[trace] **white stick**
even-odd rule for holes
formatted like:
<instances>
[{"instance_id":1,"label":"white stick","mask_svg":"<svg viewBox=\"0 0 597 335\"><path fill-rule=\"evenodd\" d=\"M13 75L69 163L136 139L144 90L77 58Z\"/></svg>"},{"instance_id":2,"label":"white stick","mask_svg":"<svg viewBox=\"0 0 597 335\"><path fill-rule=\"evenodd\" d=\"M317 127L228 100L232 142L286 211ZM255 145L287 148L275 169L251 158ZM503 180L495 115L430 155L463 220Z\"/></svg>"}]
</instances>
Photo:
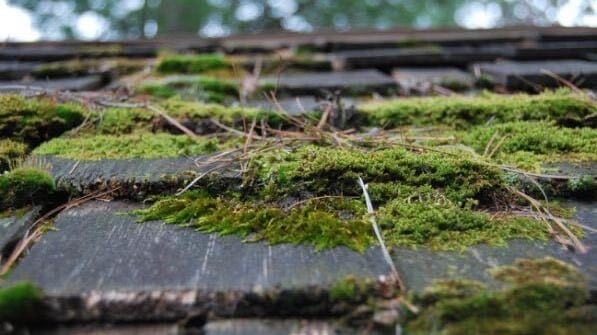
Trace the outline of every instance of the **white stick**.
<instances>
[{"instance_id":1,"label":"white stick","mask_svg":"<svg viewBox=\"0 0 597 335\"><path fill-rule=\"evenodd\" d=\"M376 236L380 244L382 251L383 256L385 260L391 269L392 275L398 284L401 291L405 291L405 287L403 282L396 268L386 247L384 242L379 228L376 222L374 215L374 211L372 203L369 195L367 190L367 186L359 176L358 181L363 191L365 198L367 208L369 215L370 221L372 225Z\"/></svg>"}]
</instances>

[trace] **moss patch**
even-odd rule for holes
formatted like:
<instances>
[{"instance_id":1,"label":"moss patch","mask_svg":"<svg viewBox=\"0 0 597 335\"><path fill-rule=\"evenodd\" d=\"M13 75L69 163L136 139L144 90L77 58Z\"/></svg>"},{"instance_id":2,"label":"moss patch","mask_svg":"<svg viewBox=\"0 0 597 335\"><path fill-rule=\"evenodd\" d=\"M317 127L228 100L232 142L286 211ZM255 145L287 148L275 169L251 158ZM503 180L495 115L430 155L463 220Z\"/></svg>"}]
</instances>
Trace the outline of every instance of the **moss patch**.
<instances>
[{"instance_id":1,"label":"moss patch","mask_svg":"<svg viewBox=\"0 0 597 335\"><path fill-rule=\"evenodd\" d=\"M449 97L407 98L362 104L359 108L365 115L366 122L371 125L390 127L413 125L417 126L442 124L464 129L471 125L485 124L491 119L497 122L538 120L547 120L564 121L570 119L575 119L579 120L586 116L597 112L597 105L587 97L575 94L567 90L560 90L556 91L548 91L538 95L500 95L487 93L474 97Z\"/></svg>"},{"instance_id":2,"label":"moss patch","mask_svg":"<svg viewBox=\"0 0 597 335\"><path fill-rule=\"evenodd\" d=\"M254 119L267 121L273 127L283 123L284 117L277 113L254 108L248 108L229 106L225 106L217 104L209 104L186 101L174 98L163 101L160 105L169 115L178 119L202 120L203 119L215 119L226 124L232 124L244 120L250 122Z\"/></svg>"},{"instance_id":3,"label":"moss patch","mask_svg":"<svg viewBox=\"0 0 597 335\"><path fill-rule=\"evenodd\" d=\"M19 168L0 175L0 209L17 208L32 204L39 204L51 198L56 189L55 182L47 172L31 168Z\"/></svg>"},{"instance_id":4,"label":"moss patch","mask_svg":"<svg viewBox=\"0 0 597 335\"><path fill-rule=\"evenodd\" d=\"M584 279L573 267L552 258L530 260L518 260L514 265L496 269L493 274L496 279L505 283L505 287L495 293L484 288L482 284L474 282L452 280L439 282L426 289L424 293L414 298L414 302L423 307L419 314L410 318L407 323L406 327L410 334L551 334L591 334L597 325L594 318L588 317L586 311L595 310L595 305L589 303L589 293Z\"/></svg>"},{"instance_id":5,"label":"moss patch","mask_svg":"<svg viewBox=\"0 0 597 335\"><path fill-rule=\"evenodd\" d=\"M357 149L342 149L311 146L305 146L291 152L282 151L255 159L254 163L262 183L271 184L272 193L277 197L282 192L293 194L299 191L307 191L315 195L341 194L346 195L361 195L362 192L356 182L359 176L370 184L383 184L378 191L372 190L372 196L379 205L391 199L400 193L399 185L416 187L428 185L433 188L440 189L450 201L463 204L471 198L481 200L493 192L499 192L501 183L500 173L497 169L460 157L439 154L431 152L414 153L400 147L369 152Z\"/></svg>"},{"instance_id":6,"label":"moss patch","mask_svg":"<svg viewBox=\"0 0 597 335\"><path fill-rule=\"evenodd\" d=\"M99 122L96 128L96 131L101 134L128 134L143 129L147 129L154 117L153 113L149 111L141 109L125 108L109 108L100 112Z\"/></svg>"},{"instance_id":7,"label":"moss patch","mask_svg":"<svg viewBox=\"0 0 597 335\"><path fill-rule=\"evenodd\" d=\"M56 103L49 99L37 98L33 98L27 99L19 95L0 95L0 138L9 138L21 140L33 146L38 144L46 140L57 136L81 123L83 120L86 112L81 106L69 103L62 104Z\"/></svg>"},{"instance_id":8,"label":"moss patch","mask_svg":"<svg viewBox=\"0 0 597 335\"><path fill-rule=\"evenodd\" d=\"M398 148L367 152L354 149L342 149L307 146L294 151L279 151L267 153L253 159L253 173L245 182L249 186L244 193L233 192L219 198L196 192L176 198L164 198L149 208L138 212L141 221L164 219L168 223L193 226L201 231L238 234L251 240L265 240L271 243L301 243L313 245L319 249L342 245L359 250L375 243L357 181L359 175L369 182L369 191L378 208L377 218L388 246L425 247L440 250L462 250L468 246L483 243L502 246L508 239L523 238L546 240L549 236L544 224L534 219L517 217L508 214L492 215L483 209L492 206L496 198L507 202L500 173L492 168L459 157L447 158L431 153L414 153ZM288 199L295 204L288 209Z\"/></svg>"},{"instance_id":9,"label":"moss patch","mask_svg":"<svg viewBox=\"0 0 597 335\"><path fill-rule=\"evenodd\" d=\"M375 282L366 278L358 279L353 276L348 276L334 283L329 289L329 297L331 302L338 302L353 303L362 301L374 294L375 288Z\"/></svg>"},{"instance_id":10,"label":"moss patch","mask_svg":"<svg viewBox=\"0 0 597 335\"><path fill-rule=\"evenodd\" d=\"M142 85L138 90L142 93L146 93L159 98L170 98L176 96L180 96L210 103L222 103L228 98L238 98L238 85L234 82L203 76L196 78L184 78L174 79L163 82L150 83Z\"/></svg>"},{"instance_id":11,"label":"moss patch","mask_svg":"<svg viewBox=\"0 0 597 335\"><path fill-rule=\"evenodd\" d=\"M157 72L166 74L171 73L185 73L189 74L194 73L203 73L208 71L226 68L230 66L229 63L223 55L219 54L205 54L201 55L168 55L163 57L159 62L156 68Z\"/></svg>"},{"instance_id":12,"label":"moss patch","mask_svg":"<svg viewBox=\"0 0 597 335\"><path fill-rule=\"evenodd\" d=\"M364 213L359 203L351 200L325 200L308 202L306 205L286 210L277 207L212 197L202 192L188 192L180 197L170 197L160 200L148 209L136 211L142 221L162 219L167 223L188 226L203 232L214 232L239 235L250 241L265 240L271 244L287 243L312 245L319 250L342 245L358 250L362 250L373 242L370 225L363 218Z\"/></svg>"},{"instance_id":13,"label":"moss patch","mask_svg":"<svg viewBox=\"0 0 597 335\"><path fill-rule=\"evenodd\" d=\"M57 138L44 143L32 152L37 155L53 155L65 158L80 160L120 159L135 158L159 158L176 157L206 154L212 153L222 148L218 140L202 138L198 140L194 140L185 135L174 135L163 133L154 134L146 132L124 135L99 135L93 136L87 135L75 138Z\"/></svg>"},{"instance_id":14,"label":"moss patch","mask_svg":"<svg viewBox=\"0 0 597 335\"><path fill-rule=\"evenodd\" d=\"M10 285L10 286L0 287L0 320L14 322L23 322L32 318L38 311L40 304L41 304L42 294L41 290L32 284L27 282L21 282ZM37 315L38 319L41 316Z\"/></svg>"},{"instance_id":15,"label":"moss patch","mask_svg":"<svg viewBox=\"0 0 597 335\"><path fill-rule=\"evenodd\" d=\"M86 75L92 73L111 72L117 75L125 75L140 70L145 66L145 62L143 61L122 58L118 59L80 59L47 63L42 64L36 67L33 72L33 76L40 78L77 76Z\"/></svg>"},{"instance_id":16,"label":"moss patch","mask_svg":"<svg viewBox=\"0 0 597 335\"><path fill-rule=\"evenodd\" d=\"M495 157L498 162L510 163L519 167L537 171L541 165L548 162L567 161L597 161L597 130L590 128L578 128L574 129L558 127L554 122L542 121L535 122L521 121L494 125L476 127L459 135L463 143L475 149L481 155L493 136L491 151L495 148Z\"/></svg>"},{"instance_id":17,"label":"moss patch","mask_svg":"<svg viewBox=\"0 0 597 335\"><path fill-rule=\"evenodd\" d=\"M0 174L7 170L11 168L16 166L25 156L27 152L27 147L25 144L8 139L0 139Z\"/></svg>"},{"instance_id":18,"label":"moss patch","mask_svg":"<svg viewBox=\"0 0 597 335\"><path fill-rule=\"evenodd\" d=\"M425 246L435 250L463 250L467 247L483 243L495 246L504 246L508 239L526 239L547 240L549 235L543 223L534 219L511 216L498 216L492 217L491 214L466 208L462 208L449 201L442 201L440 194L438 201L430 201L429 199L419 200L421 193L413 193L410 199L398 199L390 201L387 205L380 208L378 221L381 227L386 243L390 245L414 247L419 246Z\"/></svg>"}]
</instances>

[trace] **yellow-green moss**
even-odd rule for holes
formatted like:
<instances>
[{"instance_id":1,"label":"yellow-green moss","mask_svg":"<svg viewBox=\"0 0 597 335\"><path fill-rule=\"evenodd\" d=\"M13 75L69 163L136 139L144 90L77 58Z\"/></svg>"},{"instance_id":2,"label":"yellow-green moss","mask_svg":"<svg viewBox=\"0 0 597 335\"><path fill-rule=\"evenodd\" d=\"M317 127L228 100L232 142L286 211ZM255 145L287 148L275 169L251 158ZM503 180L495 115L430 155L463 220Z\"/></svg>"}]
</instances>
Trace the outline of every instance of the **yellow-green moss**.
<instances>
[{"instance_id":1,"label":"yellow-green moss","mask_svg":"<svg viewBox=\"0 0 597 335\"><path fill-rule=\"evenodd\" d=\"M324 148L308 146L299 149L295 152L275 151L256 157L252 160L253 174L244 181L250 186L241 193L214 198L202 193L193 193L177 198L164 198L149 208L139 212L142 221L163 218L166 222L195 227L202 231L237 234L271 242L305 243L321 248L343 245L359 250L376 242L372 239L372 229L365 215L365 207L357 181L359 175L370 183L369 191L378 209L376 216L384 235L384 239L389 246L424 247L439 250L460 250L476 244L504 245L507 240L517 238L546 240L549 236L544 224L537 220L509 215L493 215L481 210L487 206L493 206L493 201L508 201L499 172L490 167L459 158L447 158L433 153L414 153L398 148L369 152L353 149ZM288 210L284 205L289 199L300 204Z\"/></svg>"},{"instance_id":2,"label":"yellow-green moss","mask_svg":"<svg viewBox=\"0 0 597 335\"><path fill-rule=\"evenodd\" d=\"M142 69L145 65L145 61L117 58L119 59L81 59L44 63L36 67L33 72L33 75L39 78L53 77L76 76L85 75L91 73L97 73L109 71L117 75L125 75Z\"/></svg>"},{"instance_id":3,"label":"yellow-green moss","mask_svg":"<svg viewBox=\"0 0 597 335\"><path fill-rule=\"evenodd\" d=\"M352 200L325 199L311 201L302 206L297 206L287 210L274 206L262 205L230 199L215 198L201 192L188 192L180 197L167 197L160 200L150 207L134 213L140 216L140 221L164 219L166 223L192 227L203 232L216 232L222 234L237 234L251 241L264 240L272 244L287 243L312 245L319 250L343 245L356 250L362 250L373 242L371 227L364 218L364 210L358 201Z\"/></svg>"},{"instance_id":4,"label":"yellow-green moss","mask_svg":"<svg viewBox=\"0 0 597 335\"><path fill-rule=\"evenodd\" d=\"M124 135L85 135L74 138L57 138L44 143L32 152L37 155L50 155L79 160L123 159L132 158L156 158L179 157L189 155L198 155L211 153L217 151L220 147L218 140L201 138L194 140L185 135L173 135L165 133L156 134L145 132Z\"/></svg>"},{"instance_id":5,"label":"yellow-green moss","mask_svg":"<svg viewBox=\"0 0 597 335\"><path fill-rule=\"evenodd\" d=\"M414 302L423 308L417 316L413 316L407 321L406 328L410 334L505 334L591 334L597 325L595 319L584 315L583 310L594 310L595 306L588 301L589 293L584 279L576 269L560 261L551 258L519 260L512 266L497 269L493 271L494 278L507 284L503 289L496 291L488 291L481 283L452 280L439 282L426 289L422 294L415 297Z\"/></svg>"},{"instance_id":6,"label":"yellow-green moss","mask_svg":"<svg viewBox=\"0 0 597 335\"><path fill-rule=\"evenodd\" d=\"M219 54L204 54L200 55L168 55L161 58L157 65L156 70L161 73L185 73L189 74L194 73L203 73L208 71L226 68L230 66L229 63L223 55Z\"/></svg>"},{"instance_id":7,"label":"yellow-green moss","mask_svg":"<svg viewBox=\"0 0 597 335\"><path fill-rule=\"evenodd\" d=\"M0 219L11 217L12 218L21 219L30 209L31 211L31 206L24 206L26 207L18 208L10 208L6 209L1 212L0 213Z\"/></svg>"},{"instance_id":8,"label":"yellow-green moss","mask_svg":"<svg viewBox=\"0 0 597 335\"><path fill-rule=\"evenodd\" d=\"M349 275L342 279L333 283L333 284L329 289L329 299L333 302L357 302L370 297L375 289L375 282L366 278L357 279L355 276Z\"/></svg>"},{"instance_id":9,"label":"yellow-green moss","mask_svg":"<svg viewBox=\"0 0 597 335\"><path fill-rule=\"evenodd\" d=\"M512 164L525 169L539 170L541 165L548 162L567 161L597 161L597 130L590 128L563 128L550 121L521 121L487 126L479 126L460 133L459 137L463 143L473 148L477 153L482 154L493 136L494 139L489 149L490 153L495 148L495 159L499 162Z\"/></svg>"},{"instance_id":10,"label":"yellow-green moss","mask_svg":"<svg viewBox=\"0 0 597 335\"><path fill-rule=\"evenodd\" d=\"M15 141L8 139L0 139L0 174L7 170L11 168L16 166L25 156L27 152L27 146L20 142Z\"/></svg>"},{"instance_id":11,"label":"yellow-green moss","mask_svg":"<svg viewBox=\"0 0 597 335\"><path fill-rule=\"evenodd\" d=\"M293 192L305 190L315 195L341 194L348 195L360 195L361 191L356 181L359 176L369 183L382 183L390 185L413 186L423 186L428 185L433 188L442 189L446 197L456 203L463 204L470 198L481 198L495 191L499 191L501 180L499 170L462 157L457 157L430 152L418 153L411 152L401 147L372 151L366 151L358 149L340 149L308 145L291 152L283 151L271 152L255 159L253 163L262 182L272 184L271 191L277 196L281 192ZM392 198L381 199L374 191L372 197L380 202L388 200ZM392 190L384 190L390 197Z\"/></svg>"},{"instance_id":12,"label":"yellow-green moss","mask_svg":"<svg viewBox=\"0 0 597 335\"><path fill-rule=\"evenodd\" d=\"M440 97L406 98L384 101L365 103L357 108L364 113L365 123L376 126L394 127L410 125L448 125L462 129L472 125L484 124L490 120L501 122L528 120L561 120L570 118L579 119L587 115L597 112L597 105L590 98L565 90L548 91L538 95L527 95L523 94L509 95L500 95L487 93L473 97Z\"/></svg>"},{"instance_id":13,"label":"yellow-green moss","mask_svg":"<svg viewBox=\"0 0 597 335\"><path fill-rule=\"evenodd\" d=\"M0 287L0 320L12 322L23 322L35 317L41 304L42 294L41 290L32 284L27 282L19 282L8 286ZM41 315L37 315L38 319Z\"/></svg>"},{"instance_id":14,"label":"yellow-green moss","mask_svg":"<svg viewBox=\"0 0 597 335\"><path fill-rule=\"evenodd\" d=\"M160 105L170 116L181 119L181 118L196 120L212 118L225 123L230 124L236 121L248 120L249 124L253 118L259 120L263 119L273 124L283 121L283 117L276 113L254 108L247 108L231 106L225 106L217 104L209 104L186 101L174 98L163 101Z\"/></svg>"},{"instance_id":15,"label":"yellow-green moss","mask_svg":"<svg viewBox=\"0 0 597 335\"><path fill-rule=\"evenodd\" d=\"M419 200L421 194L413 193L411 197L404 199L395 199L379 209L379 217L378 221L383 232L384 238L387 244L391 245L412 247L423 246L436 250L463 250L467 247L480 244L487 244L495 246L504 246L509 239L525 239L548 240L549 234L543 222L535 219L511 216L493 217L487 213L460 207L448 201L433 202L428 199Z\"/></svg>"},{"instance_id":16,"label":"yellow-green moss","mask_svg":"<svg viewBox=\"0 0 597 335\"><path fill-rule=\"evenodd\" d=\"M31 145L36 145L46 140L59 135L66 131L80 124L83 120L86 112L81 106L70 103L57 103L47 98L28 98L18 95L0 95L0 138L9 138L21 140Z\"/></svg>"},{"instance_id":17,"label":"yellow-green moss","mask_svg":"<svg viewBox=\"0 0 597 335\"><path fill-rule=\"evenodd\" d=\"M39 204L51 198L56 189L55 183L52 177L46 171L30 168L18 168L0 175L0 209L15 208L21 207L32 204Z\"/></svg>"},{"instance_id":18,"label":"yellow-green moss","mask_svg":"<svg viewBox=\"0 0 597 335\"><path fill-rule=\"evenodd\" d=\"M230 81L217 79L210 77L202 76L193 78L175 78L171 80L153 83L147 83L138 88L139 92L149 94L161 98L170 98L176 96L188 97L193 99L213 103L223 103L226 98L238 98L238 85Z\"/></svg>"},{"instance_id":19,"label":"yellow-green moss","mask_svg":"<svg viewBox=\"0 0 597 335\"><path fill-rule=\"evenodd\" d=\"M142 109L126 108L109 108L99 112L99 121L97 127L96 126L97 133L104 134L129 134L139 130L148 129L151 124L151 122L154 118L154 114L150 111Z\"/></svg>"}]
</instances>

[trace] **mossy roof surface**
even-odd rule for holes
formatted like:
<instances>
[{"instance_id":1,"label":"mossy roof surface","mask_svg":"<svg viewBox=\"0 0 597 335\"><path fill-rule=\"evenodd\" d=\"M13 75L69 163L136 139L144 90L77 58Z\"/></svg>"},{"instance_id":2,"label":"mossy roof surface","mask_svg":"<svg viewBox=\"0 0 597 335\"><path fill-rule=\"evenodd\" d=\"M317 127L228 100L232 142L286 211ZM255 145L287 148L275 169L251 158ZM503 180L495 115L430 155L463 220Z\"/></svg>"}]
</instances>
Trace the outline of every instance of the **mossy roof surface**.
<instances>
[{"instance_id":1,"label":"mossy roof surface","mask_svg":"<svg viewBox=\"0 0 597 335\"><path fill-rule=\"evenodd\" d=\"M175 135L164 133L156 133L143 132L124 135L95 135L70 138L57 138L42 144L32 152L37 155L51 155L78 160L122 159L139 158L161 158L204 155L212 153L224 147L215 139L208 139L194 140L185 135Z\"/></svg>"}]
</instances>

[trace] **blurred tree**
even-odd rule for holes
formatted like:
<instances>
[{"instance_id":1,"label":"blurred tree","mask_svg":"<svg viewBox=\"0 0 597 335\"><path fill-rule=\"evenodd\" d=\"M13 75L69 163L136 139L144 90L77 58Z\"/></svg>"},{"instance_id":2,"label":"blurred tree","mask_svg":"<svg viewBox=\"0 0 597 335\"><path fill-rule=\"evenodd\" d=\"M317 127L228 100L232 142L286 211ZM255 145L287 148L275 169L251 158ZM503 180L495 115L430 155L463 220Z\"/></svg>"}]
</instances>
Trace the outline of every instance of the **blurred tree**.
<instances>
[{"instance_id":1,"label":"blurred tree","mask_svg":"<svg viewBox=\"0 0 597 335\"><path fill-rule=\"evenodd\" d=\"M37 25L45 38L78 38L85 37L81 32L86 25L100 23L101 30L97 39L152 37L156 34L201 34L207 36L217 36L232 33L282 29L304 31L320 28L344 29L369 27L383 29L397 26L423 28L445 26L485 27L508 24L553 24L557 18L557 10L574 2L578 13L588 13L595 16L594 0L553 0L531 1L492 0L267 0L49 0L10 0L10 2L32 11Z\"/></svg>"}]
</instances>

